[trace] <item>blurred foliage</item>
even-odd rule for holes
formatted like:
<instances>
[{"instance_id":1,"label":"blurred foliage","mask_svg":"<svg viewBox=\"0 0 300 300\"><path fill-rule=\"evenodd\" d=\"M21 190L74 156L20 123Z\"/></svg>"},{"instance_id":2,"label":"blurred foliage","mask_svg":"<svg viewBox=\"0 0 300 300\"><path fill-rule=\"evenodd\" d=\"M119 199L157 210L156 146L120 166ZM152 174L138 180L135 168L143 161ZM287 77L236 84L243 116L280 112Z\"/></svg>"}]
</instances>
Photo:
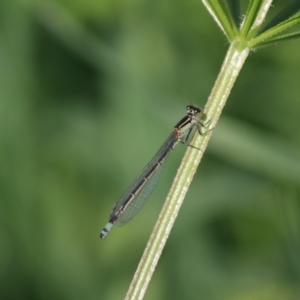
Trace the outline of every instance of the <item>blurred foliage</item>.
<instances>
[{"instance_id":1,"label":"blurred foliage","mask_svg":"<svg viewBox=\"0 0 300 300\"><path fill-rule=\"evenodd\" d=\"M126 291L184 151L184 146L179 146L170 158L160 183L144 210L124 228L115 228L105 242L98 241L98 234L105 223L113 203L152 156L184 113L186 104L193 103L203 107L213 85L228 45L224 37L199 1L116 0L112 1L40 1L2 0L0 4L0 238L0 299L122 299ZM257 51L250 56L238 80L186 199L145 299L268 300L294 300L300 298L300 138L298 130L300 121L299 56L300 40ZM287 2L276 0L270 12L271 17Z\"/></svg>"}]
</instances>

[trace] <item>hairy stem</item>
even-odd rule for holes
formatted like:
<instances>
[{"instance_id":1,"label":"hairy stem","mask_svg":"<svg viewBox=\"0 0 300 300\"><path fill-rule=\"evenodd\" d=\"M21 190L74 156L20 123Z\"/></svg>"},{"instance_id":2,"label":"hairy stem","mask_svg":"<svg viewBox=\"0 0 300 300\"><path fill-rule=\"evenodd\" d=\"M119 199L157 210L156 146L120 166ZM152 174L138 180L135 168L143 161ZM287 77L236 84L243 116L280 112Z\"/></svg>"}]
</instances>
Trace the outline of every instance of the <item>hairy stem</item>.
<instances>
[{"instance_id":1,"label":"hairy stem","mask_svg":"<svg viewBox=\"0 0 300 300\"><path fill-rule=\"evenodd\" d=\"M143 299L146 290L168 237L175 221L176 217L184 199L205 149L212 132L211 130L207 135L203 136L196 134L193 141L193 145L202 151L188 147L173 183L173 184L151 235L125 299L129 300L138 299ZM244 48L237 42L233 42L228 51L217 79L205 108L205 112L211 120L209 128L214 128L225 104L236 79L249 53L249 48Z\"/></svg>"}]
</instances>

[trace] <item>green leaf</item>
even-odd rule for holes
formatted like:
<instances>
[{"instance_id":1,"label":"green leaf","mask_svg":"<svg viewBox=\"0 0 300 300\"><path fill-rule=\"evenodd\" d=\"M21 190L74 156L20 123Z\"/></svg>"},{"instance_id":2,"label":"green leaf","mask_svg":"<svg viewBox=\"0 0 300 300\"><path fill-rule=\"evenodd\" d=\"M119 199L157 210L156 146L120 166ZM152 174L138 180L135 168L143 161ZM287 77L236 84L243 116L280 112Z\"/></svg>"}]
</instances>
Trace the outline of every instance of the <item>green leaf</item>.
<instances>
[{"instance_id":1,"label":"green leaf","mask_svg":"<svg viewBox=\"0 0 300 300\"><path fill-rule=\"evenodd\" d=\"M281 11L272 19L260 30L260 34L262 32L264 32L271 28L275 26L294 15L296 13L300 10L300 2L299 0L295 0L292 2L286 7Z\"/></svg>"},{"instance_id":2,"label":"green leaf","mask_svg":"<svg viewBox=\"0 0 300 300\"><path fill-rule=\"evenodd\" d=\"M261 0L251 0L248 6L241 28L241 36L246 37L255 21L259 10L263 1Z\"/></svg>"},{"instance_id":3,"label":"green leaf","mask_svg":"<svg viewBox=\"0 0 300 300\"><path fill-rule=\"evenodd\" d=\"M231 9L227 2L227 0L225 4L223 0L221 4L218 0L202 0L203 3L214 19L226 36L228 40L232 41L237 34L238 30L236 23L231 13ZM231 6L236 8L236 5ZM236 1L231 1L232 3Z\"/></svg>"},{"instance_id":4,"label":"green leaf","mask_svg":"<svg viewBox=\"0 0 300 300\"><path fill-rule=\"evenodd\" d=\"M283 41L299 38L300 36L300 31L299 31L297 32L296 32L284 35L280 35L280 36L269 39L268 40L261 43L259 45L256 49L276 44Z\"/></svg>"},{"instance_id":5,"label":"green leaf","mask_svg":"<svg viewBox=\"0 0 300 300\"><path fill-rule=\"evenodd\" d=\"M271 28L254 38L248 43L249 47L254 48L260 47L261 44L265 44L275 36L293 26L299 23L300 23L300 12L299 12L294 15L288 19Z\"/></svg>"}]
</instances>

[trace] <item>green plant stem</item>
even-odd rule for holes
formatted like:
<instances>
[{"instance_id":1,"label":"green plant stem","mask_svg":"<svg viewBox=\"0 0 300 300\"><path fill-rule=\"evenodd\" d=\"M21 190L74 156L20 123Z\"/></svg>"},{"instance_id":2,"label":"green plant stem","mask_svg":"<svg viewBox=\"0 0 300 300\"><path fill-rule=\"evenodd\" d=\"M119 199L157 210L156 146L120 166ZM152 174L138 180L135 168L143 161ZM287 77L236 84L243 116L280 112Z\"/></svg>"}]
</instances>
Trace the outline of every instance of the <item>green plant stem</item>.
<instances>
[{"instance_id":1,"label":"green plant stem","mask_svg":"<svg viewBox=\"0 0 300 300\"><path fill-rule=\"evenodd\" d=\"M238 35L232 42L229 48L219 74L205 108L205 112L211 121L209 125L208 133L204 136L196 134L192 142L194 146L200 149L200 151L192 147L188 147L173 183L157 222L154 228L126 296L127 300L143 299L145 293L165 244L172 228L181 206L209 140L212 133L211 129L215 127L236 79L250 51L246 37L240 38ZM263 0L259 9L252 23L251 29L254 33L262 23L273 0ZM208 8L214 17L214 8L218 10L214 2L207 3Z\"/></svg>"},{"instance_id":2,"label":"green plant stem","mask_svg":"<svg viewBox=\"0 0 300 300\"><path fill-rule=\"evenodd\" d=\"M168 237L175 220L189 187L198 165L199 164L212 132L210 131L207 135L203 136L196 134L193 140L192 144L202 151L188 147L161 212L149 240L131 284L125 299L129 300L138 299L143 299L146 290ZM249 53L250 48L243 48L239 42L233 42L228 51L224 61L220 72L205 108L205 112L212 121L209 128L215 127L227 99L238 75Z\"/></svg>"}]
</instances>

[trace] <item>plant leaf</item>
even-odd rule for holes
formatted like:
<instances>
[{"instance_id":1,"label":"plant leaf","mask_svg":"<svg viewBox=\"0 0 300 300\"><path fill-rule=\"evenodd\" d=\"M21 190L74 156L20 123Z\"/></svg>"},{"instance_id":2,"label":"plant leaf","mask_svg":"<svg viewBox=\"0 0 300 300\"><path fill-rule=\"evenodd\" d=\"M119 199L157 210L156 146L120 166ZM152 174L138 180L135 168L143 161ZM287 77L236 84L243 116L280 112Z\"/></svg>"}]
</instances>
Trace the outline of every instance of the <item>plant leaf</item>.
<instances>
[{"instance_id":1,"label":"plant leaf","mask_svg":"<svg viewBox=\"0 0 300 300\"><path fill-rule=\"evenodd\" d=\"M264 32L271 28L275 26L292 16L300 10L300 1L298 0L294 0L293 2L289 3L289 5L282 10L260 30L260 34L262 32Z\"/></svg>"},{"instance_id":2,"label":"plant leaf","mask_svg":"<svg viewBox=\"0 0 300 300\"><path fill-rule=\"evenodd\" d=\"M268 40L261 43L260 43L258 47L255 47L256 49L272 45L276 44L283 41L299 38L300 36L300 31L298 31L296 32L284 35L282 35L272 38L268 39Z\"/></svg>"},{"instance_id":3,"label":"plant leaf","mask_svg":"<svg viewBox=\"0 0 300 300\"><path fill-rule=\"evenodd\" d=\"M256 48L260 46L260 44L268 42L268 40L273 39L274 36L279 34L280 33L297 24L300 23L300 12L298 12L288 19L269 29L259 35L248 42L249 47L253 48L255 47Z\"/></svg>"},{"instance_id":4,"label":"plant leaf","mask_svg":"<svg viewBox=\"0 0 300 300\"><path fill-rule=\"evenodd\" d=\"M203 3L218 25L226 36L228 40L232 41L236 35L236 34L238 30L234 19L231 13L228 3L226 3L222 2L222 4L217 0L202 0Z\"/></svg>"},{"instance_id":5,"label":"plant leaf","mask_svg":"<svg viewBox=\"0 0 300 300\"><path fill-rule=\"evenodd\" d=\"M257 14L261 6L262 2L262 0L251 0L248 6L241 28L241 36L246 37L251 28L253 24L256 19Z\"/></svg>"}]
</instances>

